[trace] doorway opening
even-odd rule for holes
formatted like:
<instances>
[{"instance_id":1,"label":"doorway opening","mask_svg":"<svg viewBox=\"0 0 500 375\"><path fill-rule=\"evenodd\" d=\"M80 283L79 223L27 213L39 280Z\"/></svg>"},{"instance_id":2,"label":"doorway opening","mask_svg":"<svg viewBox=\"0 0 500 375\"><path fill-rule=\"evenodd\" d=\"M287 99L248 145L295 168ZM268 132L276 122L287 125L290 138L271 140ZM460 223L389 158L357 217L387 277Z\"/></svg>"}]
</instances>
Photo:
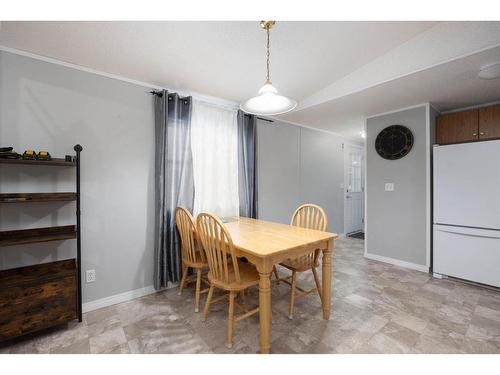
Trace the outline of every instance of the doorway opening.
<instances>
[{"instance_id":1,"label":"doorway opening","mask_svg":"<svg viewBox=\"0 0 500 375\"><path fill-rule=\"evenodd\" d=\"M344 231L346 236L360 239L364 239L364 177L365 159L364 150L361 145L345 144L344 149Z\"/></svg>"}]
</instances>

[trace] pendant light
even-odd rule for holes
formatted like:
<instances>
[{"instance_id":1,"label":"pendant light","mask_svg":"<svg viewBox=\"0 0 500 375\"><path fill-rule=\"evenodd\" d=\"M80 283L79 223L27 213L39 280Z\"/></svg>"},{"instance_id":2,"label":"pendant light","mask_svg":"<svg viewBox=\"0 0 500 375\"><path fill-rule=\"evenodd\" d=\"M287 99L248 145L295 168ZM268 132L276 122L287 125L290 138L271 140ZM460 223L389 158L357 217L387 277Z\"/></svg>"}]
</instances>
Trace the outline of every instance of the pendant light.
<instances>
[{"instance_id":1,"label":"pendant light","mask_svg":"<svg viewBox=\"0 0 500 375\"><path fill-rule=\"evenodd\" d=\"M261 21L260 26L267 32L267 68L266 83L258 90L258 95L249 99L240 105L241 110L247 113L259 115L273 115L282 114L291 111L297 106L297 102L294 100L278 94L277 89L272 84L270 80L270 30L274 25L276 21Z\"/></svg>"}]
</instances>

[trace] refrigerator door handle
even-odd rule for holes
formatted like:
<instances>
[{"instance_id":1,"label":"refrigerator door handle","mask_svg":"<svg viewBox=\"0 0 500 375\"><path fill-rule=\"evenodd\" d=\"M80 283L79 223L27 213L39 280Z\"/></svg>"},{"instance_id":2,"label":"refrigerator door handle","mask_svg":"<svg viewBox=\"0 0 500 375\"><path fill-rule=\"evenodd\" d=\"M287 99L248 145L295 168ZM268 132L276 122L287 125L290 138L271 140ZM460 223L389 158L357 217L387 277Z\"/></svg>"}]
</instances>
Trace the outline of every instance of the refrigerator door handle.
<instances>
[{"instance_id":1,"label":"refrigerator door handle","mask_svg":"<svg viewBox=\"0 0 500 375\"><path fill-rule=\"evenodd\" d=\"M496 230L478 228L462 227L451 226L443 225L436 225L435 227L438 231L455 234L472 237L491 238L500 238L500 231Z\"/></svg>"}]
</instances>

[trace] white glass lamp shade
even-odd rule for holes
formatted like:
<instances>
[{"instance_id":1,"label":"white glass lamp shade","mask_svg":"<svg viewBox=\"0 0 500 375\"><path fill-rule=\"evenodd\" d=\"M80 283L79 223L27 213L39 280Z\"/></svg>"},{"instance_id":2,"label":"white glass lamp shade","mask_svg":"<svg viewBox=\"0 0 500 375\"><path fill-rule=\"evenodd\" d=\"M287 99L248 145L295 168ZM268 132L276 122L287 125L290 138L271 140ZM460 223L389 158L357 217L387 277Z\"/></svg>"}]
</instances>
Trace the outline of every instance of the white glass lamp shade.
<instances>
[{"instance_id":1,"label":"white glass lamp shade","mask_svg":"<svg viewBox=\"0 0 500 375\"><path fill-rule=\"evenodd\" d=\"M258 91L258 95L248 100L240 105L241 110L247 113L258 115L273 115L282 114L291 111L297 106L297 102L292 99L279 95L277 90L270 82L266 82L266 84Z\"/></svg>"}]
</instances>

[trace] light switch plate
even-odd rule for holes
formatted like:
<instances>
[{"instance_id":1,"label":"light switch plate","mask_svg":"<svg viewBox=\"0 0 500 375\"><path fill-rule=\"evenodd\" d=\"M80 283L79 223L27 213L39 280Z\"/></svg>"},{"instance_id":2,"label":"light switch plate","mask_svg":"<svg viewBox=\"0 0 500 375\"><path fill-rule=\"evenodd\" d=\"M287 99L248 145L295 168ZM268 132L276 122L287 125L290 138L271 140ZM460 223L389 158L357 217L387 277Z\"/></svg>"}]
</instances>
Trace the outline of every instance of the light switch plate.
<instances>
[{"instance_id":1,"label":"light switch plate","mask_svg":"<svg viewBox=\"0 0 500 375\"><path fill-rule=\"evenodd\" d=\"M394 191L394 183L385 183L385 191Z\"/></svg>"}]
</instances>

